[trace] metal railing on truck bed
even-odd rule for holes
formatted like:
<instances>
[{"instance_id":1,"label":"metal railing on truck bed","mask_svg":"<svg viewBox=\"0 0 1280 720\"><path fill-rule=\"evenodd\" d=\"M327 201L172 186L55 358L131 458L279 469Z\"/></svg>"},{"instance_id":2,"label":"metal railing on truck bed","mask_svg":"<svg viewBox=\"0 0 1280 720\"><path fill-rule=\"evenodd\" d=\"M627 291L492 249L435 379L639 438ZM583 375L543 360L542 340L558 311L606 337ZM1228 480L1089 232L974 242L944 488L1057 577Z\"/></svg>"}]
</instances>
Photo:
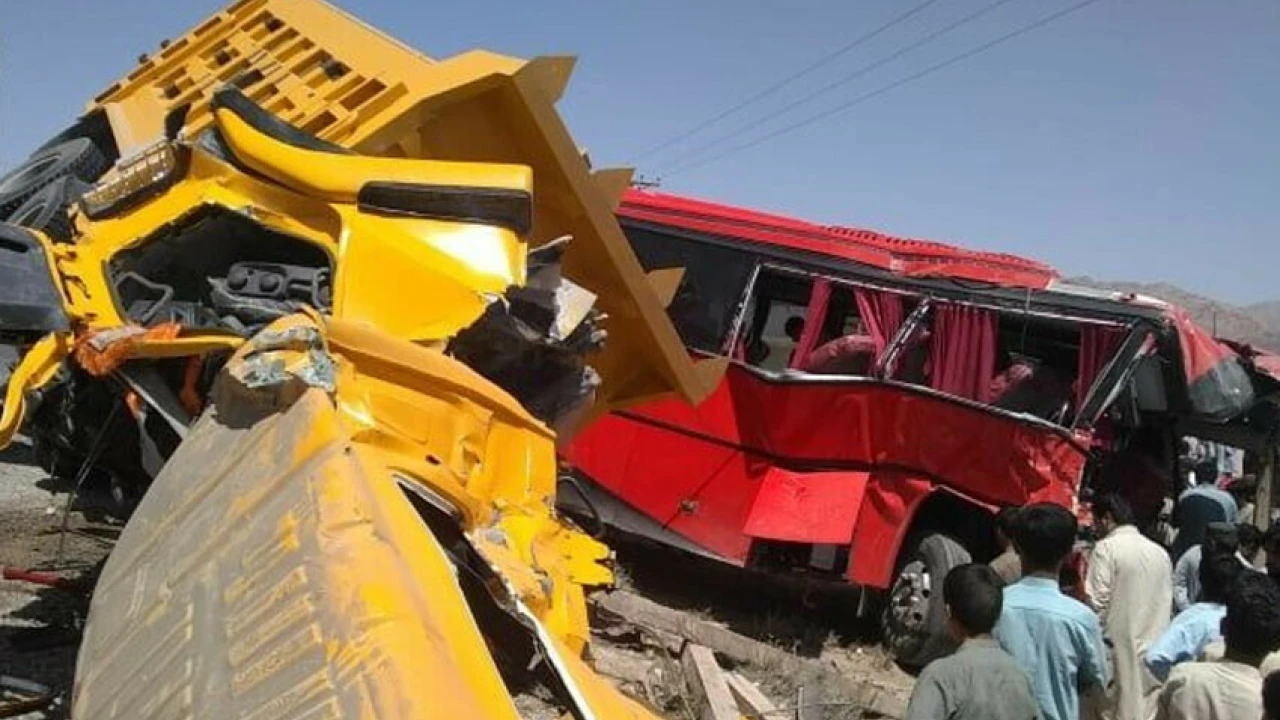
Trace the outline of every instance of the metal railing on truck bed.
<instances>
[{"instance_id":1,"label":"metal railing on truck bed","mask_svg":"<svg viewBox=\"0 0 1280 720\"><path fill-rule=\"evenodd\" d=\"M86 112L106 111L122 156L154 139L161 131L164 116L170 109L189 103L186 130L192 136L211 125L210 97L221 85L233 84L274 115L325 140L345 145L353 142L362 126L378 123L379 117L396 101L419 93L422 77L436 62L384 35L332 6L309 0L243 0L210 17L178 40L166 42L156 54L144 58L138 68L96 96Z\"/></svg>"}]
</instances>

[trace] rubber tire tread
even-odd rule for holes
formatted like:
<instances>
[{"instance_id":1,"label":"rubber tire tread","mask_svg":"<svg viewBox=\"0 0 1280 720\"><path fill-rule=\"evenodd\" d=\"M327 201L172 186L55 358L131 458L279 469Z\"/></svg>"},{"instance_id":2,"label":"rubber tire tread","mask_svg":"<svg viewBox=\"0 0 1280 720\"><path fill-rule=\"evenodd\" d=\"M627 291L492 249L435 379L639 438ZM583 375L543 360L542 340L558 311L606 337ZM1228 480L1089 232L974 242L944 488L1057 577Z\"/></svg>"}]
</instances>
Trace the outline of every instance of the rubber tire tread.
<instances>
[{"instance_id":1,"label":"rubber tire tread","mask_svg":"<svg viewBox=\"0 0 1280 720\"><path fill-rule=\"evenodd\" d=\"M898 662L908 667L922 668L933 660L953 652L957 645L950 635L944 598L943 587L946 575L953 568L973 561L970 552L958 541L947 535L935 533L923 537L909 558L922 560L929 575L930 583L929 603L924 624L926 638L913 652L895 656Z\"/></svg>"},{"instance_id":2,"label":"rubber tire tread","mask_svg":"<svg viewBox=\"0 0 1280 720\"><path fill-rule=\"evenodd\" d=\"M0 217L7 218L33 195L51 183L63 177L74 177L85 182L95 182L109 167L109 161L89 138L76 138L35 153L0 179Z\"/></svg>"},{"instance_id":3,"label":"rubber tire tread","mask_svg":"<svg viewBox=\"0 0 1280 720\"><path fill-rule=\"evenodd\" d=\"M57 179L32 195L8 217L8 222L43 232L55 242L67 242L71 240L72 230L69 212L70 206L92 186L74 177L67 176Z\"/></svg>"}]
</instances>

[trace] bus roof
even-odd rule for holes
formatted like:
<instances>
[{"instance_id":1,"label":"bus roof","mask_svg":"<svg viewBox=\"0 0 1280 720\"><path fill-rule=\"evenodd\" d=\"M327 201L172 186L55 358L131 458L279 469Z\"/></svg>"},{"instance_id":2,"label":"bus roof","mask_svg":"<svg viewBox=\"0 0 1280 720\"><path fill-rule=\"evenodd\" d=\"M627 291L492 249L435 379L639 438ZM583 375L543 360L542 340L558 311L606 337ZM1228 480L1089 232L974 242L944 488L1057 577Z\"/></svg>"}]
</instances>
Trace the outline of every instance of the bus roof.
<instances>
[{"instance_id":1,"label":"bus roof","mask_svg":"<svg viewBox=\"0 0 1280 720\"><path fill-rule=\"evenodd\" d=\"M788 217L663 193L633 189L626 194L618 211L623 217L752 242L817 253L874 267L912 278L950 278L982 282L1008 287L1047 289L1059 278L1058 272L1046 264L1009 254L970 250L937 242L896 237L865 229L822 225Z\"/></svg>"}]
</instances>

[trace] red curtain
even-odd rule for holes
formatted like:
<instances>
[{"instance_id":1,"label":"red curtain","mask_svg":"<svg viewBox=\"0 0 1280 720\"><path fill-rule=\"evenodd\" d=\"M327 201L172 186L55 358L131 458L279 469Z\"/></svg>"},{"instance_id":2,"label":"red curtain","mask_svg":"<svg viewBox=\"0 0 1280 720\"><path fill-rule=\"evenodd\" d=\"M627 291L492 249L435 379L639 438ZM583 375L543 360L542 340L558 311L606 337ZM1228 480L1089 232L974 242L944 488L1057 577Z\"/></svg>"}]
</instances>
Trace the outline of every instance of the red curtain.
<instances>
[{"instance_id":1,"label":"red curtain","mask_svg":"<svg viewBox=\"0 0 1280 720\"><path fill-rule=\"evenodd\" d=\"M995 371L997 336L997 316L995 312L980 308L951 305L940 305L934 308L934 322L931 344L931 387L945 393L983 402L988 401L989 388Z\"/></svg>"},{"instance_id":2,"label":"red curtain","mask_svg":"<svg viewBox=\"0 0 1280 720\"><path fill-rule=\"evenodd\" d=\"M789 367L798 369L805 367L809 356L816 347L821 335L823 322L829 302L832 288L829 280L820 278L815 280L812 289L805 315L803 328L800 339L790 358Z\"/></svg>"},{"instance_id":3,"label":"red curtain","mask_svg":"<svg viewBox=\"0 0 1280 720\"><path fill-rule=\"evenodd\" d=\"M1108 326L1086 325L1082 327L1075 392L1076 408L1082 406L1100 373L1118 349L1125 336L1125 329Z\"/></svg>"},{"instance_id":4,"label":"red curtain","mask_svg":"<svg viewBox=\"0 0 1280 720\"><path fill-rule=\"evenodd\" d=\"M904 321L904 310L901 296L894 293L859 288L855 288L854 292L860 316L875 344L876 357L881 355Z\"/></svg>"}]
</instances>

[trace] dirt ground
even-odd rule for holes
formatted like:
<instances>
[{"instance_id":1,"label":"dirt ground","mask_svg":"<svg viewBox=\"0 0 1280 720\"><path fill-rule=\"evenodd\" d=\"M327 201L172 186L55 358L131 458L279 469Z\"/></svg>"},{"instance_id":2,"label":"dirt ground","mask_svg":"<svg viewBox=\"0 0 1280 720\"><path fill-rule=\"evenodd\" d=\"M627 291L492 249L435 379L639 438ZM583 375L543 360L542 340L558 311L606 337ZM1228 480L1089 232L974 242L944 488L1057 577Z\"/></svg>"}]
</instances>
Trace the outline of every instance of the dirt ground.
<instances>
[{"instance_id":1,"label":"dirt ground","mask_svg":"<svg viewBox=\"0 0 1280 720\"><path fill-rule=\"evenodd\" d=\"M855 617L860 597L856 589L843 585L774 577L750 572L641 541L611 537L606 539L617 553L618 585L650 600L802 657L815 660L829 671L873 685L906 705L915 679L900 668L877 642L875 624ZM756 684L773 702L782 718L792 718L797 704L819 703L821 711L813 716L830 719L863 718L863 708L839 690L824 686L822 678L777 672L775 668L741 665L732 668ZM597 669L622 681L625 690L630 678L617 676L637 673L636 663L647 663L650 671L664 676L678 675L680 669L661 653L650 648L637 654L636 648L650 643L616 637L602 624L598 624L596 641ZM678 698L646 698L673 718L691 717ZM622 663L623 673L613 672L613 666Z\"/></svg>"},{"instance_id":2,"label":"dirt ground","mask_svg":"<svg viewBox=\"0 0 1280 720\"><path fill-rule=\"evenodd\" d=\"M870 629L854 619L858 594L836 586L816 586L761 577L644 543L617 542L619 585L657 603L822 663L841 674L866 679L905 700L912 682L870 639ZM89 488L78 498L64 534L62 520L70 483L51 479L34 465L29 445L20 440L0 455L0 566L48 572L69 579L91 580L121 528L101 513L107 499ZM79 635L89 605L86 595L14 580L0 580L0 673L47 685L59 695L51 709L19 716L26 719L65 718ZM602 624L593 644L593 659L599 670L631 694L670 718L693 718L678 659L661 640ZM794 717L796 702L821 704L823 718L862 718L860 709L814 679L779 673L772 667L728 666L757 684L779 709L778 718ZM540 718L539 702L520 709L525 718Z\"/></svg>"},{"instance_id":3,"label":"dirt ground","mask_svg":"<svg viewBox=\"0 0 1280 720\"><path fill-rule=\"evenodd\" d=\"M69 519L69 532L60 532L69 483L53 481L33 464L29 445L20 440L0 454L0 566L46 572L69 579L90 577L106 555L119 528L102 521L96 494L87 493ZM20 718L60 718L65 716L65 695L73 679L79 632L89 605L83 594L18 581L0 580L0 674L45 684L60 695L51 711L30 713Z\"/></svg>"}]
</instances>

